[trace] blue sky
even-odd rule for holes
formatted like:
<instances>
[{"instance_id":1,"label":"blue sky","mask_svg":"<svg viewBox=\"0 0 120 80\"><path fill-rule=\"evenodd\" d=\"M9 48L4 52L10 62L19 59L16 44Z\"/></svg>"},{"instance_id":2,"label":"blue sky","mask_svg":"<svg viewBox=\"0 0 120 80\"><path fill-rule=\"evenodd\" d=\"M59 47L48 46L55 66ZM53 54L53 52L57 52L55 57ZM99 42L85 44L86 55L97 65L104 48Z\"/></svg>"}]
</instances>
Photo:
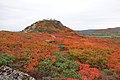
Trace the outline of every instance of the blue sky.
<instances>
[{"instance_id":1,"label":"blue sky","mask_svg":"<svg viewBox=\"0 0 120 80\"><path fill-rule=\"evenodd\" d=\"M0 0L0 30L19 31L23 30L26 27L39 20L46 19L55 19L59 20L66 26L72 29L76 30L95 29L109 28L116 27L120 27L120 0Z\"/></svg>"}]
</instances>

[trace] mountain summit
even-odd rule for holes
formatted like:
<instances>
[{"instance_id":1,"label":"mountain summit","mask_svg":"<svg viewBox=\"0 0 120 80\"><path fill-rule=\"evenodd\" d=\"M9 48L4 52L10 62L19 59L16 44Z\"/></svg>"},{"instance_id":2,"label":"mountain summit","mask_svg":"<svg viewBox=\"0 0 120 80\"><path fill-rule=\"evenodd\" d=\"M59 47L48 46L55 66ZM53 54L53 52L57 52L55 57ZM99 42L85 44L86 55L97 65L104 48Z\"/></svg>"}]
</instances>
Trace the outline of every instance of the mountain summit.
<instances>
[{"instance_id":1,"label":"mountain summit","mask_svg":"<svg viewBox=\"0 0 120 80\"><path fill-rule=\"evenodd\" d=\"M82 37L83 38L84 37L85 39L85 36L82 35L67 27L63 25L60 21L56 20L48 20L44 19L39 21L38 21L29 26L25 28L22 32L27 33L43 33L56 34L60 34L64 36L68 36L72 35Z\"/></svg>"},{"instance_id":2,"label":"mountain summit","mask_svg":"<svg viewBox=\"0 0 120 80\"><path fill-rule=\"evenodd\" d=\"M27 33L30 32L47 32L51 33L60 31L61 30L65 30L69 29L60 22L61 21L55 20L47 20L46 19L36 22L29 26L24 29L23 32Z\"/></svg>"}]
</instances>

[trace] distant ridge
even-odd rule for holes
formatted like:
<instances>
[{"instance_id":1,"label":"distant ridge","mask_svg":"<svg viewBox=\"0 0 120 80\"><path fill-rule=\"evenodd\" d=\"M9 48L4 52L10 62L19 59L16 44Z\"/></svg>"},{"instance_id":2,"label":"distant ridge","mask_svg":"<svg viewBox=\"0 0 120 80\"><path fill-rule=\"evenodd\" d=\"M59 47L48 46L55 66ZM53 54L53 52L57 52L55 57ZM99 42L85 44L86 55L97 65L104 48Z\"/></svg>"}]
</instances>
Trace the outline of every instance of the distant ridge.
<instances>
[{"instance_id":1,"label":"distant ridge","mask_svg":"<svg viewBox=\"0 0 120 80\"><path fill-rule=\"evenodd\" d=\"M116 37L120 37L120 27L115 27L117 28L113 28L101 29L97 29L83 30L76 30L78 33L92 37L104 37L111 38Z\"/></svg>"}]
</instances>

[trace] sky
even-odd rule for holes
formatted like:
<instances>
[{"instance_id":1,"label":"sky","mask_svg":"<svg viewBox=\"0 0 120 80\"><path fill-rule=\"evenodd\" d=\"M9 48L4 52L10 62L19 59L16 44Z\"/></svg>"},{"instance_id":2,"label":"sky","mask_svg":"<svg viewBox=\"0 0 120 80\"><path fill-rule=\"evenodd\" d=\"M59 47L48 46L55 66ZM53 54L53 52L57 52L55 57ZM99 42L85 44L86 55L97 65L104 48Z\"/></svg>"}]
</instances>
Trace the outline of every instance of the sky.
<instances>
[{"instance_id":1,"label":"sky","mask_svg":"<svg viewBox=\"0 0 120 80\"><path fill-rule=\"evenodd\" d=\"M16 31L20 31L24 29L26 27L37 21L45 19L55 19L60 21L66 26L72 29L77 30L96 29L103 29L107 28L120 27L120 0L0 0L0 30Z\"/></svg>"}]
</instances>

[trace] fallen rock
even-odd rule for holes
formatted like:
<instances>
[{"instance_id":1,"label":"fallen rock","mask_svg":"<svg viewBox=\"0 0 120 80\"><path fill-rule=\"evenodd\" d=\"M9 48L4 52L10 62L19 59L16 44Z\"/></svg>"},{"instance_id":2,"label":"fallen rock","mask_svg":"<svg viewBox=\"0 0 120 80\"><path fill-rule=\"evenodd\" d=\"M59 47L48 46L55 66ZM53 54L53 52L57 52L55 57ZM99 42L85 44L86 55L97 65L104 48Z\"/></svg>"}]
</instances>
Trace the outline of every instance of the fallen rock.
<instances>
[{"instance_id":1,"label":"fallen rock","mask_svg":"<svg viewBox=\"0 0 120 80\"><path fill-rule=\"evenodd\" d=\"M14 70L11 68L7 66L1 66L0 69L0 80L37 80L26 73L24 73L20 71Z\"/></svg>"}]
</instances>

